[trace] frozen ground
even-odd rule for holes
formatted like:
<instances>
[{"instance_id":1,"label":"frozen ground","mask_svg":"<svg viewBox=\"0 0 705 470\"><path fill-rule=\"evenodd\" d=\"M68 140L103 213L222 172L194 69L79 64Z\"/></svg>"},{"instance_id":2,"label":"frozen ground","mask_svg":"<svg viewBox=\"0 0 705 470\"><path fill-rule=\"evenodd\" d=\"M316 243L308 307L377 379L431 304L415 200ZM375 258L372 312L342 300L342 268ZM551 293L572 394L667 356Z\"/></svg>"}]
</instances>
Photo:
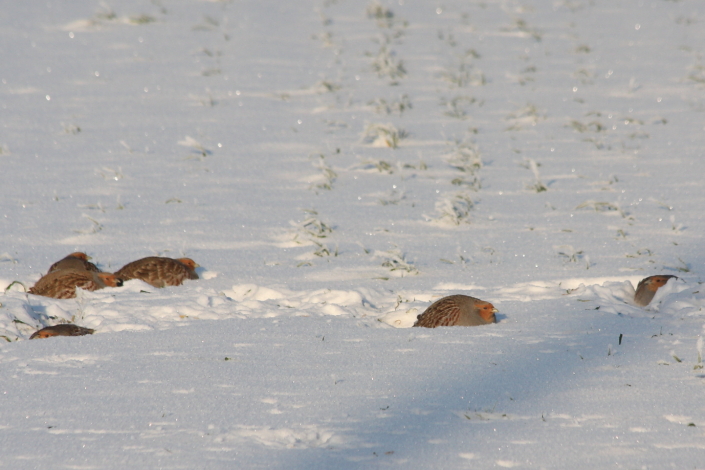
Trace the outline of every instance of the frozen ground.
<instances>
[{"instance_id":1,"label":"frozen ground","mask_svg":"<svg viewBox=\"0 0 705 470\"><path fill-rule=\"evenodd\" d=\"M704 469L703 275L705 104L705 12L700 1L427 1L363 2L340 0L287 2L164 0L7 3L0 11L0 243L0 367L4 379L0 392L0 468L398 468ZM199 262L201 279L160 291L134 280L117 289L81 293L75 301L27 296L20 282L29 288L53 262L76 250L86 251L106 271L147 255L188 256ZM500 309L499 324L479 328L407 329L430 301L450 293L466 293L492 302ZM657 272L677 275L645 310L632 305L633 284ZM24 341L39 327L69 321L98 330L92 337Z\"/></svg>"}]
</instances>

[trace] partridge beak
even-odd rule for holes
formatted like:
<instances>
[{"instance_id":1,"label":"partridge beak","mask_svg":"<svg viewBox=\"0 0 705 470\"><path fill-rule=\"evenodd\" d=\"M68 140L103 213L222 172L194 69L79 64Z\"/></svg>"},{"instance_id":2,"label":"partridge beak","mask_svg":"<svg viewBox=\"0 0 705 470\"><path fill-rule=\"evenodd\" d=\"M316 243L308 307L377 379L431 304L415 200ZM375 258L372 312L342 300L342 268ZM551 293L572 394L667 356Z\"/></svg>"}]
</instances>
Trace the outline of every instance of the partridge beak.
<instances>
[{"instance_id":1,"label":"partridge beak","mask_svg":"<svg viewBox=\"0 0 705 470\"><path fill-rule=\"evenodd\" d=\"M497 308L493 308L492 313L494 314L498 313L498 309Z\"/></svg>"}]
</instances>

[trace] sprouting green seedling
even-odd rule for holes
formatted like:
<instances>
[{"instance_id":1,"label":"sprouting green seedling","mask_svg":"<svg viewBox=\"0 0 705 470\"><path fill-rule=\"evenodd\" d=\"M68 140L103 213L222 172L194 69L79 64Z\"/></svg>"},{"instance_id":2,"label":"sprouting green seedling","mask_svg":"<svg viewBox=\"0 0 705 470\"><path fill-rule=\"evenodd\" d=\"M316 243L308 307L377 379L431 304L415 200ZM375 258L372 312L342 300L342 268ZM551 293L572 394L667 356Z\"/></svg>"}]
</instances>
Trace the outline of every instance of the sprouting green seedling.
<instances>
[{"instance_id":1,"label":"sprouting green seedling","mask_svg":"<svg viewBox=\"0 0 705 470\"><path fill-rule=\"evenodd\" d=\"M680 272L682 272L686 273L691 271L691 268L689 264L684 261L679 257L677 259L679 260L681 264L680 266L677 266L674 268Z\"/></svg>"},{"instance_id":2,"label":"sprouting green seedling","mask_svg":"<svg viewBox=\"0 0 705 470\"><path fill-rule=\"evenodd\" d=\"M406 255L398 248L385 251L376 251L374 256L383 259L382 266L387 268L392 272L399 271L415 275L419 274L419 270L408 261L406 259Z\"/></svg>"},{"instance_id":3,"label":"sprouting green seedling","mask_svg":"<svg viewBox=\"0 0 705 470\"><path fill-rule=\"evenodd\" d=\"M86 214L81 215L90 221L92 225L89 229L85 230L74 230L75 233L86 234L93 234L102 231L103 225L99 222Z\"/></svg>"},{"instance_id":4,"label":"sprouting green seedling","mask_svg":"<svg viewBox=\"0 0 705 470\"><path fill-rule=\"evenodd\" d=\"M369 102L368 105L373 106L375 110L378 114L389 114L396 113L401 116L403 112L412 108L412 104L407 94L403 94L397 99L389 100L389 101L383 98L378 98Z\"/></svg>"},{"instance_id":5,"label":"sprouting green seedling","mask_svg":"<svg viewBox=\"0 0 705 470\"><path fill-rule=\"evenodd\" d=\"M388 48L387 44L382 44L376 55L368 53L369 56L373 56L371 67L373 71L377 72L378 77L383 78L387 77L393 80L396 80L404 77L407 73L402 60L396 57L396 53Z\"/></svg>"},{"instance_id":6,"label":"sprouting green seedling","mask_svg":"<svg viewBox=\"0 0 705 470\"><path fill-rule=\"evenodd\" d=\"M174 197L170 198L171 199L166 200L165 204L176 203L180 204L181 202L182 204L182 200L178 198Z\"/></svg>"},{"instance_id":7,"label":"sprouting green seedling","mask_svg":"<svg viewBox=\"0 0 705 470\"><path fill-rule=\"evenodd\" d=\"M373 1L366 6L366 11L367 17L376 21L379 27L386 27L388 28L392 26L394 18L394 13L388 8L384 6L377 1Z\"/></svg>"},{"instance_id":8,"label":"sprouting green seedling","mask_svg":"<svg viewBox=\"0 0 705 470\"><path fill-rule=\"evenodd\" d=\"M101 6L104 10L97 12L94 16L94 18L100 20L108 20L108 21L116 19L117 15L106 3L102 2Z\"/></svg>"},{"instance_id":9,"label":"sprouting green seedling","mask_svg":"<svg viewBox=\"0 0 705 470\"><path fill-rule=\"evenodd\" d=\"M337 178L337 173L327 164L325 155L321 154L311 155L310 158L312 165L320 170L321 174L318 182L311 184L310 189L315 189L332 190L333 184Z\"/></svg>"},{"instance_id":10,"label":"sprouting green seedling","mask_svg":"<svg viewBox=\"0 0 705 470\"><path fill-rule=\"evenodd\" d=\"M379 147L398 148L401 140L407 137L407 132L402 129L398 129L391 123L384 124L378 123L370 123L366 125L363 135L363 142L370 144L375 147Z\"/></svg>"},{"instance_id":11,"label":"sprouting green seedling","mask_svg":"<svg viewBox=\"0 0 705 470\"><path fill-rule=\"evenodd\" d=\"M530 158L526 158L521 165L525 168L529 169L534 175L534 181L527 185L527 189L529 189L538 193L543 192L548 190L548 189L541 180L539 169L540 163L538 163L534 160Z\"/></svg>"},{"instance_id":12,"label":"sprouting green seedling","mask_svg":"<svg viewBox=\"0 0 705 470\"><path fill-rule=\"evenodd\" d=\"M566 258L568 262L576 262L583 257L584 252L581 250L577 250L571 245L561 245L553 248L556 250L557 254Z\"/></svg>"},{"instance_id":13,"label":"sprouting green seedling","mask_svg":"<svg viewBox=\"0 0 705 470\"><path fill-rule=\"evenodd\" d=\"M585 68L580 68L573 73L573 78L578 79L583 84L592 84L597 75L592 71Z\"/></svg>"},{"instance_id":14,"label":"sprouting green seedling","mask_svg":"<svg viewBox=\"0 0 705 470\"><path fill-rule=\"evenodd\" d=\"M332 93L338 91L343 87L339 83L335 83L327 80L321 80L313 85L311 88L314 91L319 94Z\"/></svg>"},{"instance_id":15,"label":"sprouting green seedling","mask_svg":"<svg viewBox=\"0 0 705 470\"><path fill-rule=\"evenodd\" d=\"M379 204L384 206L389 205L396 205L406 198L404 191L398 191L394 189L389 191L388 195L382 198L378 199Z\"/></svg>"},{"instance_id":16,"label":"sprouting green seedling","mask_svg":"<svg viewBox=\"0 0 705 470\"><path fill-rule=\"evenodd\" d=\"M542 40L543 32L535 28L531 28L525 20L520 18L516 18L513 25L507 28L503 28L504 31L518 31L522 33L527 36L531 37L538 42Z\"/></svg>"},{"instance_id":17,"label":"sprouting green seedling","mask_svg":"<svg viewBox=\"0 0 705 470\"><path fill-rule=\"evenodd\" d=\"M7 252L0 254L0 262L9 262L15 264L19 263L17 259L16 259Z\"/></svg>"},{"instance_id":18,"label":"sprouting green seedling","mask_svg":"<svg viewBox=\"0 0 705 470\"><path fill-rule=\"evenodd\" d=\"M314 245L316 248L313 253L316 256L321 257L338 256L338 250L337 246L333 249L329 248L322 240L328 237L333 232L333 228L321 220L318 215L317 211L310 209L303 210L307 215L306 219L298 224L294 224L297 229L293 236L292 241L302 245ZM306 265L302 263L297 266L298 267Z\"/></svg>"},{"instance_id":19,"label":"sprouting green seedling","mask_svg":"<svg viewBox=\"0 0 705 470\"><path fill-rule=\"evenodd\" d=\"M696 365L694 365L693 369L698 370L703 369L702 350L703 352L703 337L699 335L697 342L696 341L697 357L697 361Z\"/></svg>"},{"instance_id":20,"label":"sprouting green seedling","mask_svg":"<svg viewBox=\"0 0 705 470\"><path fill-rule=\"evenodd\" d=\"M140 25L148 24L157 21L154 17L144 14L141 15L129 17L129 21L131 24Z\"/></svg>"},{"instance_id":21,"label":"sprouting green seedling","mask_svg":"<svg viewBox=\"0 0 705 470\"><path fill-rule=\"evenodd\" d=\"M456 225L466 224L470 223L470 213L474 206L474 204L470 196L463 192L459 192L444 195L436 202L435 206L436 212L441 213L435 220Z\"/></svg>"},{"instance_id":22,"label":"sprouting green seedling","mask_svg":"<svg viewBox=\"0 0 705 470\"><path fill-rule=\"evenodd\" d=\"M597 212L606 212L615 211L619 212L622 217L626 217L627 214L617 205L609 202L601 201L587 200L575 207L576 210L589 208L594 210Z\"/></svg>"},{"instance_id":23,"label":"sprouting green seedling","mask_svg":"<svg viewBox=\"0 0 705 470\"><path fill-rule=\"evenodd\" d=\"M445 98L441 98L440 105L445 107L444 115L450 117L463 120L468 118L469 111L469 107L478 101L476 98L469 96L458 96L449 100Z\"/></svg>"},{"instance_id":24,"label":"sprouting green seedling","mask_svg":"<svg viewBox=\"0 0 705 470\"><path fill-rule=\"evenodd\" d=\"M462 141L455 141L453 150L445 156L445 160L452 166L459 171L470 174L474 174L483 167L481 155L477 147L473 142Z\"/></svg>"},{"instance_id":25,"label":"sprouting green seedling","mask_svg":"<svg viewBox=\"0 0 705 470\"><path fill-rule=\"evenodd\" d=\"M64 124L64 131L66 134L70 134L75 135L81 132L81 128L77 125L73 124Z\"/></svg>"},{"instance_id":26,"label":"sprouting green seedling","mask_svg":"<svg viewBox=\"0 0 705 470\"><path fill-rule=\"evenodd\" d=\"M455 66L448 66L440 75L440 77L454 87L461 88L471 85L472 86L484 86L487 82L485 75L481 70L476 70L471 64L461 61L461 63Z\"/></svg>"},{"instance_id":27,"label":"sprouting green seedling","mask_svg":"<svg viewBox=\"0 0 705 470\"><path fill-rule=\"evenodd\" d=\"M670 215L669 219L671 223L671 227L674 232L681 232L683 229L683 224L681 223L676 224L675 219L675 215Z\"/></svg>"},{"instance_id":28,"label":"sprouting green seedling","mask_svg":"<svg viewBox=\"0 0 705 470\"><path fill-rule=\"evenodd\" d=\"M201 157L205 157L213 153L207 149L196 140L189 136L185 136L184 140L178 141L177 144L183 146L191 148L193 152L197 154Z\"/></svg>"},{"instance_id":29,"label":"sprouting green seedling","mask_svg":"<svg viewBox=\"0 0 705 470\"><path fill-rule=\"evenodd\" d=\"M7 292L15 285L23 286L22 287L25 293L28 291L28 290L24 284L21 282L16 280L11 283L5 288L5 292Z\"/></svg>"},{"instance_id":30,"label":"sprouting green seedling","mask_svg":"<svg viewBox=\"0 0 705 470\"><path fill-rule=\"evenodd\" d=\"M541 112L535 104L529 103L508 115L505 119L513 123L505 130L510 131L517 131L522 130L526 127L531 126L535 126L539 121L547 119L545 113Z\"/></svg>"},{"instance_id":31,"label":"sprouting green seedling","mask_svg":"<svg viewBox=\"0 0 705 470\"><path fill-rule=\"evenodd\" d=\"M381 173L391 174L394 173L394 168L391 163L384 160L364 160L362 163L364 169L375 169Z\"/></svg>"},{"instance_id":32,"label":"sprouting green seedling","mask_svg":"<svg viewBox=\"0 0 705 470\"><path fill-rule=\"evenodd\" d=\"M422 160L420 160L418 164L414 164L406 163L401 167L404 169L425 170L429 169L426 163Z\"/></svg>"},{"instance_id":33,"label":"sprouting green seedling","mask_svg":"<svg viewBox=\"0 0 705 470\"><path fill-rule=\"evenodd\" d=\"M106 210L100 201L95 204L89 204L81 205L77 206L80 207L93 210L97 210L105 214Z\"/></svg>"}]
</instances>

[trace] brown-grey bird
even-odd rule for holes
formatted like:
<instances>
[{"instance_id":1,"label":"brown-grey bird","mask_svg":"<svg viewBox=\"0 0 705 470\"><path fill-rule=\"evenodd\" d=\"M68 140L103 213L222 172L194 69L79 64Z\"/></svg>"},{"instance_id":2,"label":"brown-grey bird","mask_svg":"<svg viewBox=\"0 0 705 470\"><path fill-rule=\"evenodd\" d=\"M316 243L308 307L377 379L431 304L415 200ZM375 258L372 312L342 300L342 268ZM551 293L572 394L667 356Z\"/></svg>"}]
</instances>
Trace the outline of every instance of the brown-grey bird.
<instances>
[{"instance_id":1,"label":"brown-grey bird","mask_svg":"<svg viewBox=\"0 0 705 470\"><path fill-rule=\"evenodd\" d=\"M200 266L189 258L185 258L175 259L163 257L147 257L132 262L124 266L114 274L124 280L139 279L155 287L159 288L169 286L177 286L182 284L184 280L199 278L194 269Z\"/></svg>"},{"instance_id":2,"label":"brown-grey bird","mask_svg":"<svg viewBox=\"0 0 705 470\"><path fill-rule=\"evenodd\" d=\"M637 287L634 299L635 303L640 306L647 306L653 299L658 289L666 285L669 279L674 278L678 279L678 277L673 275L653 275L655 276L650 276L640 281Z\"/></svg>"},{"instance_id":3,"label":"brown-grey bird","mask_svg":"<svg viewBox=\"0 0 705 470\"><path fill-rule=\"evenodd\" d=\"M73 324L61 324L53 326L46 327L39 330L30 336L30 339L41 339L56 336L79 336L93 334L95 330L78 326Z\"/></svg>"},{"instance_id":4,"label":"brown-grey bird","mask_svg":"<svg viewBox=\"0 0 705 470\"><path fill-rule=\"evenodd\" d=\"M496 318L495 314L497 310L491 303L472 297L464 295L452 295L440 299L427 308L423 313L418 316L414 327L422 327L433 328L441 326L475 326L496 323Z\"/></svg>"},{"instance_id":5,"label":"brown-grey bird","mask_svg":"<svg viewBox=\"0 0 705 470\"><path fill-rule=\"evenodd\" d=\"M107 287L119 287L123 285L122 280L110 273L97 273L84 270L70 269L64 269L47 274L39 279L33 287L29 289L29 293L37 295L61 299L76 298L76 288L79 287L85 290L93 291Z\"/></svg>"},{"instance_id":6,"label":"brown-grey bird","mask_svg":"<svg viewBox=\"0 0 705 470\"><path fill-rule=\"evenodd\" d=\"M75 252L68 255L64 258L51 265L47 273L48 274L58 270L73 269L83 270L95 272L101 272L101 270L94 264L89 261L91 258L82 252Z\"/></svg>"}]
</instances>

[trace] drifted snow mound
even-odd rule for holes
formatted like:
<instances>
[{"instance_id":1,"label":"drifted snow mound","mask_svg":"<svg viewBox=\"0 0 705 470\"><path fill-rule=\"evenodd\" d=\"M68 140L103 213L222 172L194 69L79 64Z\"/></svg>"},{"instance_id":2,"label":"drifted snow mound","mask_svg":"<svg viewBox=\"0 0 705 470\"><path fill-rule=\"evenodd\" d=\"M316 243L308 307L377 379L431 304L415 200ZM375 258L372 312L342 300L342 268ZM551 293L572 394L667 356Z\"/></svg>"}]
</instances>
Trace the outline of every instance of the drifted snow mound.
<instances>
[{"instance_id":1,"label":"drifted snow mound","mask_svg":"<svg viewBox=\"0 0 705 470\"><path fill-rule=\"evenodd\" d=\"M705 292L701 293L698 285L683 279L673 279L658 291L651 304L643 308L633 304L634 286L640 278L628 280L609 278L583 278L548 281L535 281L494 288L474 285L444 284L435 286L427 292L378 290L363 288L352 290L321 289L300 291L250 284L238 284L222 291L195 285L175 288L156 289L140 281L132 281L123 287L90 292L79 290L76 299L55 299L25 294L21 286L16 285L7 290L0 303L0 338L10 341L28 338L34 331L45 326L68 322L95 329L97 334L102 333L129 330L133 331L172 328L175 324L197 320L216 320L230 318L271 318L283 316L336 316L368 321L368 326L404 328L412 327L417 317L433 302L444 296L459 293L473 296L492 302L499 310L498 320L500 324L507 318L512 319L512 303L571 299L576 302L590 303L603 312L636 316L649 316L655 313L688 316L705 316ZM9 282L1 281L0 286L9 286Z\"/></svg>"},{"instance_id":2,"label":"drifted snow mound","mask_svg":"<svg viewBox=\"0 0 705 470\"><path fill-rule=\"evenodd\" d=\"M618 282L606 282L601 285L580 285L576 288L569 290L569 295L580 299L597 303L603 312L619 314L626 314L636 316L651 316L655 313L688 316L698 316L705 315L705 293L698 285L683 279L671 279L665 286L659 289L650 304L645 307L640 307L634 304L633 300L635 292L634 287L630 281Z\"/></svg>"}]
</instances>

